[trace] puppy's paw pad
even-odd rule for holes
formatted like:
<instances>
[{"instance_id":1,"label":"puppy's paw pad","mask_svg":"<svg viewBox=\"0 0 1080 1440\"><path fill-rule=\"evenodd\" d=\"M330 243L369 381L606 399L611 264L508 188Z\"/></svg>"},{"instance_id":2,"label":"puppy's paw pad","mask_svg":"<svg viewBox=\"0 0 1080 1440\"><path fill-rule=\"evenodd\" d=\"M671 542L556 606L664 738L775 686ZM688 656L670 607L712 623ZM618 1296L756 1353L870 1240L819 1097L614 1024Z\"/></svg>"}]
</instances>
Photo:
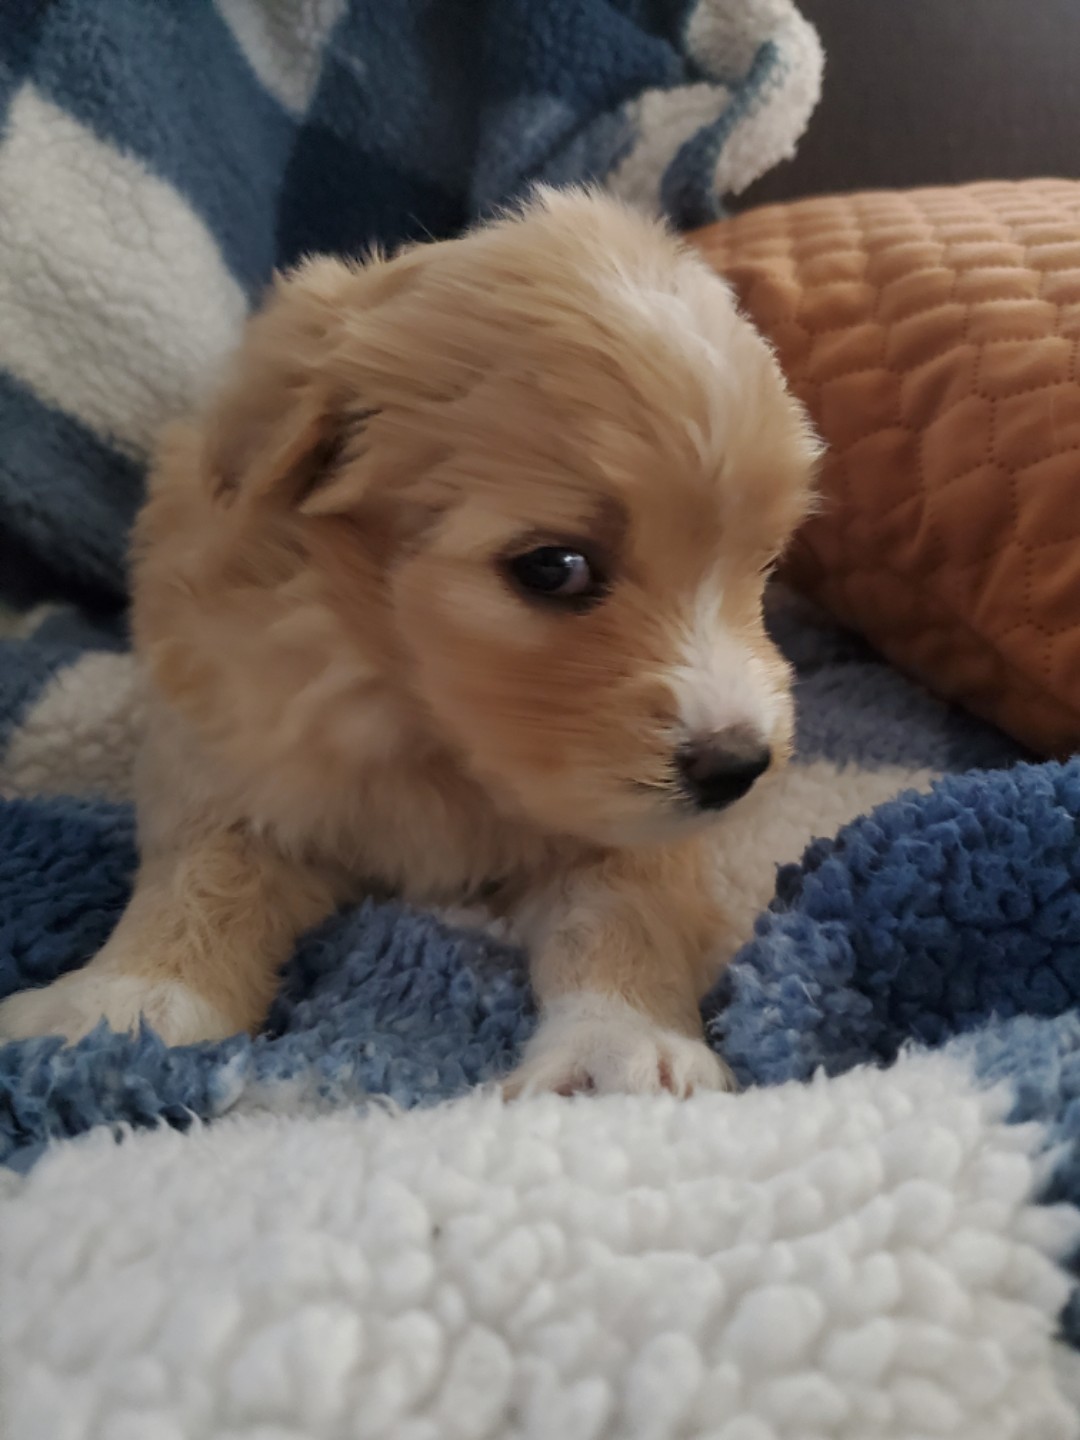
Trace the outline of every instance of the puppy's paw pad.
<instances>
[{"instance_id":1,"label":"puppy's paw pad","mask_svg":"<svg viewBox=\"0 0 1080 1440\"><path fill-rule=\"evenodd\" d=\"M92 967L60 978L46 987L17 993L0 1004L0 1041L59 1035L71 1044L89 1034L102 1020L117 1033L136 1031L144 1018L166 1044L172 1046L225 1036L235 1032L218 1010L180 981L151 982L132 975L95 973Z\"/></svg>"},{"instance_id":2,"label":"puppy's paw pad","mask_svg":"<svg viewBox=\"0 0 1080 1440\"><path fill-rule=\"evenodd\" d=\"M733 1090L736 1085L729 1069L703 1041L660 1026L619 999L592 994L570 997L551 1008L527 1049L521 1066L510 1076L502 1089L509 1099L528 1091L656 1094L666 1091L684 1098L698 1090Z\"/></svg>"}]
</instances>

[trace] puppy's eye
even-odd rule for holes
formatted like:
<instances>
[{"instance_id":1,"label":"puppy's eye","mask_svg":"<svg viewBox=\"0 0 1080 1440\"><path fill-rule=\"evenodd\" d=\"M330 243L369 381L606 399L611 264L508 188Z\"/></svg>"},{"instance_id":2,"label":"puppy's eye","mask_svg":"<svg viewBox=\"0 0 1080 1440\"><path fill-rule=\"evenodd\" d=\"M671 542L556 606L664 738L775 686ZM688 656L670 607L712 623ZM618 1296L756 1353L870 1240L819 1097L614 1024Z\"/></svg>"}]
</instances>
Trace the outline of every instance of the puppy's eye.
<instances>
[{"instance_id":1,"label":"puppy's eye","mask_svg":"<svg viewBox=\"0 0 1080 1440\"><path fill-rule=\"evenodd\" d=\"M603 581L585 555L578 551L562 546L550 545L539 547L509 559L505 565L507 573L517 589L528 597L556 603L563 602L576 606L588 605L603 594Z\"/></svg>"}]
</instances>

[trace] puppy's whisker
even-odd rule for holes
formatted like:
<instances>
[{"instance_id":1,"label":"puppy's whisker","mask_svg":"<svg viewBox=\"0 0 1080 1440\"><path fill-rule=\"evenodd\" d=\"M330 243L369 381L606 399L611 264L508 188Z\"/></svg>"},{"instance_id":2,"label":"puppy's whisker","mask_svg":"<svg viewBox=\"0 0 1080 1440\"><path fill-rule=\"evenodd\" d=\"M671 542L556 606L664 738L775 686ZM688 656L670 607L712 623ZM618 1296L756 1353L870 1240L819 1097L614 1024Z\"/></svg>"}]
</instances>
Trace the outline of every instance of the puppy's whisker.
<instances>
[{"instance_id":1,"label":"puppy's whisker","mask_svg":"<svg viewBox=\"0 0 1080 1440\"><path fill-rule=\"evenodd\" d=\"M675 781L656 781L634 780L630 782L633 789L644 794L661 795L673 799L679 798L679 788Z\"/></svg>"}]
</instances>

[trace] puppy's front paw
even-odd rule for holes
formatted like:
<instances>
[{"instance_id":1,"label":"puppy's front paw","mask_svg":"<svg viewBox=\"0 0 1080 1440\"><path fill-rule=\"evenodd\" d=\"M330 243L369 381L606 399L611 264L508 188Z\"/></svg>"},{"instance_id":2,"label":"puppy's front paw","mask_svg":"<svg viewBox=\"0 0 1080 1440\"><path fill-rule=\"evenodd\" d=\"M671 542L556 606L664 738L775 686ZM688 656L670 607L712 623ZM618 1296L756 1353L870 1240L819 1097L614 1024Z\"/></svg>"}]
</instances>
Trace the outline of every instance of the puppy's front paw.
<instances>
[{"instance_id":1,"label":"puppy's front paw","mask_svg":"<svg viewBox=\"0 0 1080 1440\"><path fill-rule=\"evenodd\" d=\"M213 1006L180 981L150 981L137 976L96 970L92 962L86 969L65 976L46 987L17 993L0 1004L0 1041L58 1035L72 1044L93 1030L103 1019L114 1032L135 1031L143 1018L168 1046L226 1037L237 1029Z\"/></svg>"},{"instance_id":2,"label":"puppy's front paw","mask_svg":"<svg viewBox=\"0 0 1080 1440\"><path fill-rule=\"evenodd\" d=\"M703 1041L662 1027L620 999L593 993L580 993L561 1000L549 1008L520 1065L505 1082L503 1092L509 1099L529 1091L650 1094L667 1091L681 1097L699 1090L734 1090L735 1082L730 1070Z\"/></svg>"}]
</instances>

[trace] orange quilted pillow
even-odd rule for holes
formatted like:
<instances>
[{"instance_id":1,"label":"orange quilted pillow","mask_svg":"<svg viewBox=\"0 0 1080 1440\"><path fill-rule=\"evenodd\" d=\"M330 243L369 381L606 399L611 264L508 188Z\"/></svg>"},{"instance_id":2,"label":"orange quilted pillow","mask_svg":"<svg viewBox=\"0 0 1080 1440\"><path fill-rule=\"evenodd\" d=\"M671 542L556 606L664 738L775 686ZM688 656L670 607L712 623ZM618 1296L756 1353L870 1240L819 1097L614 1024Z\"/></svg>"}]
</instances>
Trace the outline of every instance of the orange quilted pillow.
<instances>
[{"instance_id":1,"label":"orange quilted pillow","mask_svg":"<svg viewBox=\"0 0 1080 1440\"><path fill-rule=\"evenodd\" d=\"M695 242L734 283L744 307L777 347L782 364L830 448L822 475L824 509L800 532L789 558L788 578L930 687L966 705L1043 754L1067 754L1080 746L1080 182L1044 180L814 199L752 211L699 233Z\"/></svg>"}]
</instances>

